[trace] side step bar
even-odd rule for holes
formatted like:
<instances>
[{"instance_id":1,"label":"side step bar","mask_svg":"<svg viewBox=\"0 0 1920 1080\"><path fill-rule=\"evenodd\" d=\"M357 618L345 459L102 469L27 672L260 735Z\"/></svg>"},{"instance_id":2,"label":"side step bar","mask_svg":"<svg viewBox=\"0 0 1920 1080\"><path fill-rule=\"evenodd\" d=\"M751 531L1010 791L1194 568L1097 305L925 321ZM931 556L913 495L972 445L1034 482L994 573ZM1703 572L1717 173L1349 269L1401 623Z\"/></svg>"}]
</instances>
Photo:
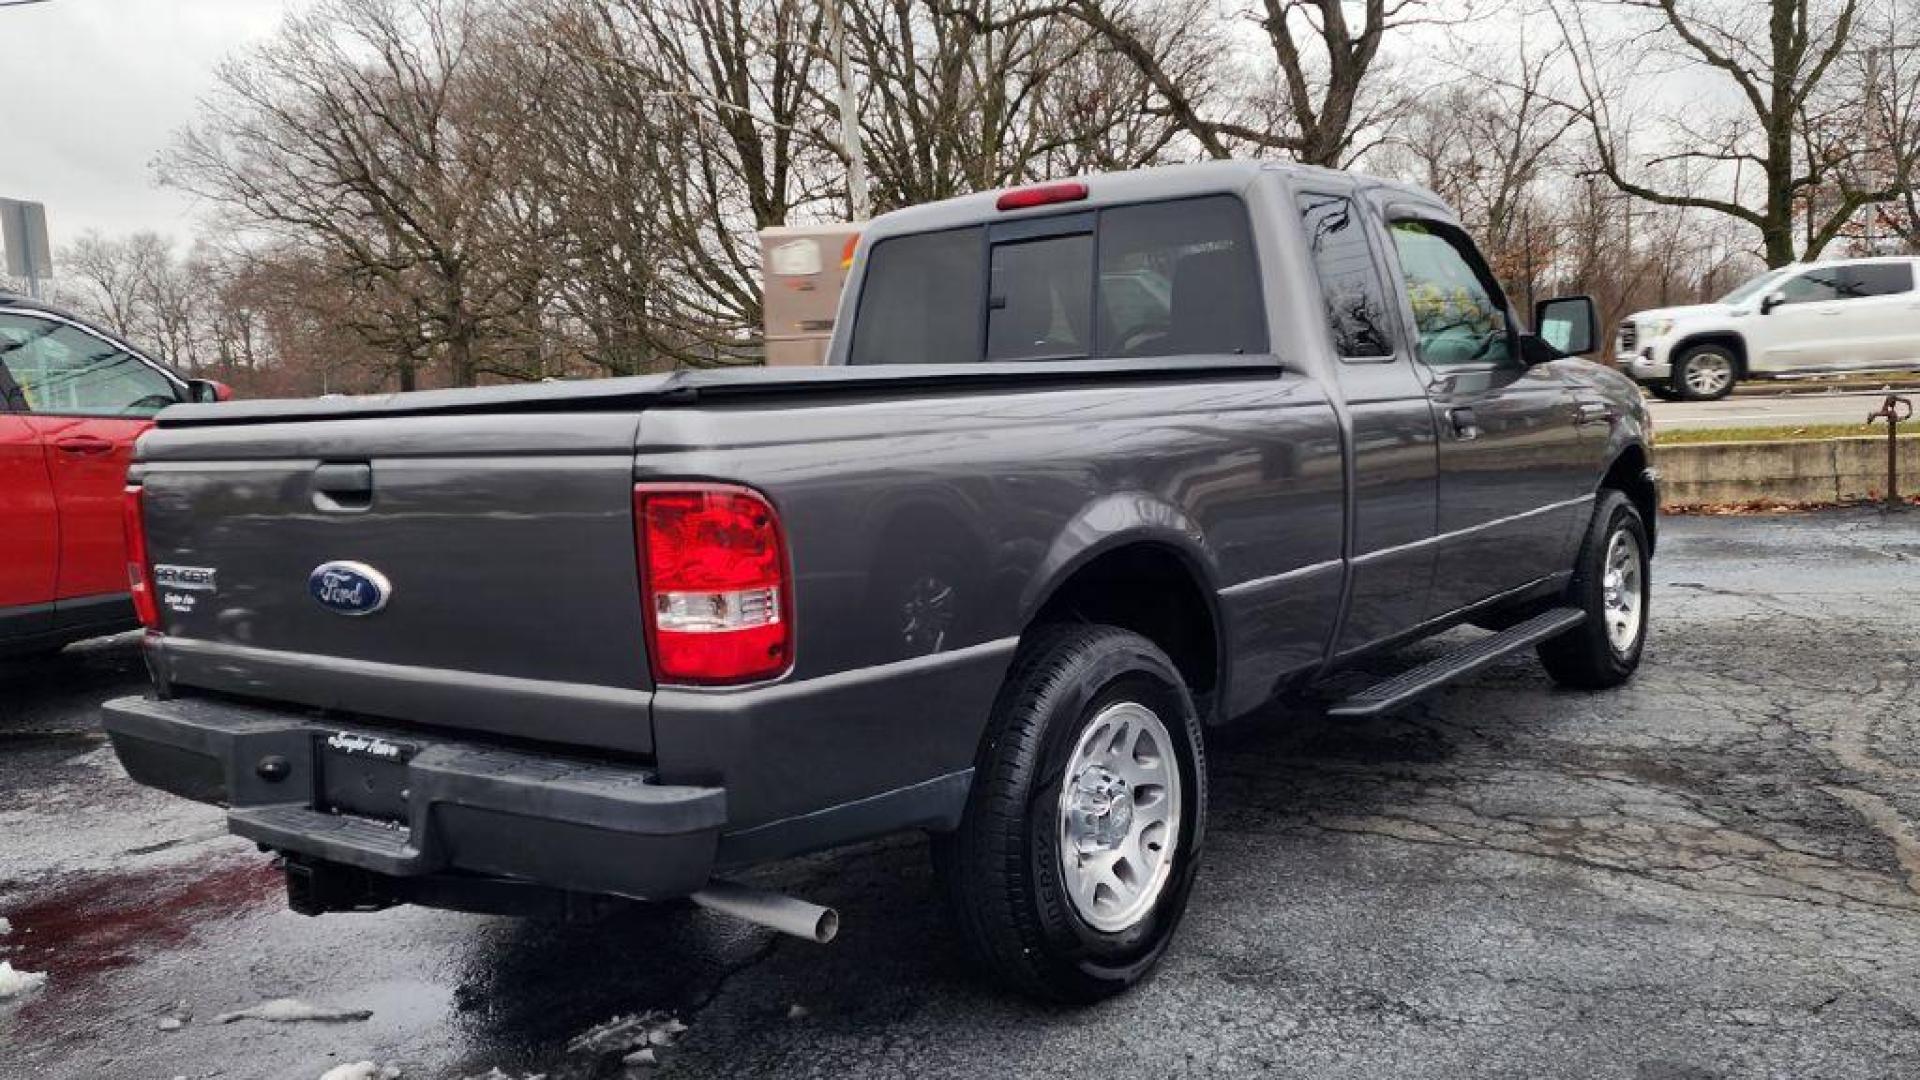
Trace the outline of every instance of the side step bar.
<instances>
[{"instance_id":1,"label":"side step bar","mask_svg":"<svg viewBox=\"0 0 1920 1080\"><path fill-rule=\"evenodd\" d=\"M1367 688L1330 707L1326 715L1347 718L1373 717L1398 708L1415 698L1449 682L1474 673L1512 653L1531 646L1580 625L1586 618L1585 612L1576 608L1554 608L1505 630L1482 637L1418 667Z\"/></svg>"}]
</instances>

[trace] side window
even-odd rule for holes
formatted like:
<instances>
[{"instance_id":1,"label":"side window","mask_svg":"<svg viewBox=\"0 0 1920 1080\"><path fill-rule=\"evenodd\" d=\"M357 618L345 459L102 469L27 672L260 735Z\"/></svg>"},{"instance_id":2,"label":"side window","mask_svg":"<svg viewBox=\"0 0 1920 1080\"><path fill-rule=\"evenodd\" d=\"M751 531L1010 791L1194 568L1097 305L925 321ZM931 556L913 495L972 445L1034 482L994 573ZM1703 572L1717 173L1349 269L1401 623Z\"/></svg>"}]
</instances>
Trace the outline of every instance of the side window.
<instances>
[{"instance_id":1,"label":"side window","mask_svg":"<svg viewBox=\"0 0 1920 1080\"><path fill-rule=\"evenodd\" d=\"M0 360L12 382L13 409L59 415L121 417L149 417L180 399L175 384L140 359L98 337L62 323L20 315L0 315Z\"/></svg>"},{"instance_id":2,"label":"side window","mask_svg":"<svg viewBox=\"0 0 1920 1080\"><path fill-rule=\"evenodd\" d=\"M1421 360L1435 367L1506 361L1513 355L1504 310L1491 286L1477 273L1473 259L1443 230L1417 220L1393 221L1391 229L1418 335Z\"/></svg>"},{"instance_id":3,"label":"side window","mask_svg":"<svg viewBox=\"0 0 1920 1080\"><path fill-rule=\"evenodd\" d=\"M1831 302L1842 298L1843 293L1840 270L1834 267L1825 267L1796 275L1786 280L1778 290L1784 304Z\"/></svg>"},{"instance_id":4,"label":"side window","mask_svg":"<svg viewBox=\"0 0 1920 1080\"><path fill-rule=\"evenodd\" d=\"M882 241L873 247L858 304L849 357L850 364L940 364L977 362L981 356L981 321L984 236L980 227L896 237Z\"/></svg>"},{"instance_id":5,"label":"side window","mask_svg":"<svg viewBox=\"0 0 1920 1080\"><path fill-rule=\"evenodd\" d=\"M1266 351L1265 324L1246 211L1240 200L1226 195L1112 208L1101 213L1099 223L1099 356L1144 357L1190 354L1253 354Z\"/></svg>"},{"instance_id":6,"label":"side window","mask_svg":"<svg viewBox=\"0 0 1920 1080\"><path fill-rule=\"evenodd\" d=\"M1848 298L1860 298L1901 294L1913 291L1913 273L1911 264L1904 262L1862 263L1840 267L1840 280L1842 296Z\"/></svg>"},{"instance_id":7,"label":"side window","mask_svg":"<svg viewBox=\"0 0 1920 1080\"><path fill-rule=\"evenodd\" d=\"M993 247L990 262L986 351L987 360L1078 359L1092 354L1091 336L1093 237L1089 232L998 244Z\"/></svg>"},{"instance_id":8,"label":"side window","mask_svg":"<svg viewBox=\"0 0 1920 1080\"><path fill-rule=\"evenodd\" d=\"M1363 225L1347 198L1306 193L1299 196L1299 211L1326 307L1328 321L1339 355L1348 359L1385 357L1393 354L1388 306Z\"/></svg>"}]
</instances>

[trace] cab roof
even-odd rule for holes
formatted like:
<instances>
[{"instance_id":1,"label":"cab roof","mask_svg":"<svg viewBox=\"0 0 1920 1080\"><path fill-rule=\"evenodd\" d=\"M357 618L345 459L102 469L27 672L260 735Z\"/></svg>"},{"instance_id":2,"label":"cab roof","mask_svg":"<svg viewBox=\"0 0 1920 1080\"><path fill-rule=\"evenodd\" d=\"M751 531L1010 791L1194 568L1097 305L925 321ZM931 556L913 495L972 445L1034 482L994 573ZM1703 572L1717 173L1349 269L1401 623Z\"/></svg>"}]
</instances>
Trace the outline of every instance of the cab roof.
<instances>
[{"instance_id":1,"label":"cab roof","mask_svg":"<svg viewBox=\"0 0 1920 1080\"><path fill-rule=\"evenodd\" d=\"M1263 175L1278 173L1293 181L1336 192L1385 189L1442 209L1446 205L1431 192L1419 186L1358 173L1285 162L1257 160L1216 160L1117 172L1089 174L982 192L895 210L875 218L865 231L866 238L876 240L895 235L936 231L999 220L1022 211L1000 211L995 204L1004 193L1044 183L1075 181L1087 185L1087 197L1073 201L1072 209L1097 209L1105 206L1213 194L1241 192ZM1034 208L1036 212L1058 212L1071 208L1064 203Z\"/></svg>"}]
</instances>

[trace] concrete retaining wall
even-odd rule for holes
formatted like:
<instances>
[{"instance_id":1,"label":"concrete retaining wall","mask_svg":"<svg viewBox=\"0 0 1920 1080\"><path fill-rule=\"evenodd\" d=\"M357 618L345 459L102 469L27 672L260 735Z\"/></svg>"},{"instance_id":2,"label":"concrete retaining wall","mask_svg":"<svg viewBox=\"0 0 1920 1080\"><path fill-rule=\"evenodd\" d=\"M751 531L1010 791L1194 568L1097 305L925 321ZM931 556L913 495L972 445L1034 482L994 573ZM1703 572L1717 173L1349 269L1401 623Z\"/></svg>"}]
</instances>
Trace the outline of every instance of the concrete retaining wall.
<instances>
[{"instance_id":1,"label":"concrete retaining wall","mask_svg":"<svg viewBox=\"0 0 1920 1080\"><path fill-rule=\"evenodd\" d=\"M1662 502L1667 507L1739 504L1760 501L1801 504L1825 504L1881 498L1886 488L1886 442L1883 436L1824 440L1655 445L1655 463L1662 476ZM1901 437L1898 466L1901 493L1911 496L1920 490L1920 434Z\"/></svg>"}]
</instances>

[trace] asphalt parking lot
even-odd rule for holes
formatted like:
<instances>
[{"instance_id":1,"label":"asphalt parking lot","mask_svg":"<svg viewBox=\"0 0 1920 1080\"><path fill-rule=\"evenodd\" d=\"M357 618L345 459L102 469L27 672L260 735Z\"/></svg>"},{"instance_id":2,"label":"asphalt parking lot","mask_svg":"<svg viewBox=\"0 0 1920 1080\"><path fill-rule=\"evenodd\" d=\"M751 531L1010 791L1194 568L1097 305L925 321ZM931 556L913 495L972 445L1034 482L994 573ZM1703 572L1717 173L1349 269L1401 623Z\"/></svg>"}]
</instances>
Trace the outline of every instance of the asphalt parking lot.
<instances>
[{"instance_id":1,"label":"asphalt parking lot","mask_svg":"<svg viewBox=\"0 0 1920 1080\"><path fill-rule=\"evenodd\" d=\"M1783 517L1669 519L1663 524L1648 662L1632 685L1597 697L1554 691L1530 658L1505 662L1391 720L1335 723L1305 708L1229 732L1216 743L1207 861L1187 922L1156 979L1128 997L1079 1013L1003 999L966 973L934 898L923 842L902 839L788 864L766 880L842 910L841 941L816 948L679 907L589 928L410 910L311 920L286 912L266 858L222 833L220 814L130 785L96 731L93 705L142 684L138 658L126 638L73 647L52 663L0 665L0 914L12 921L0 959L50 976L46 987L0 1009L0 1075L40 1078L262 1077L313 1080L340 1062L391 1062L407 1078L620 1076L631 1039L595 1026L655 1009L689 1026L634 1076L1101 1076L1803 1078L1920 1076L1920 566L1920 516L1844 511ZM364 1021L219 1023L218 1015L280 997L372 1013Z\"/></svg>"}]
</instances>

